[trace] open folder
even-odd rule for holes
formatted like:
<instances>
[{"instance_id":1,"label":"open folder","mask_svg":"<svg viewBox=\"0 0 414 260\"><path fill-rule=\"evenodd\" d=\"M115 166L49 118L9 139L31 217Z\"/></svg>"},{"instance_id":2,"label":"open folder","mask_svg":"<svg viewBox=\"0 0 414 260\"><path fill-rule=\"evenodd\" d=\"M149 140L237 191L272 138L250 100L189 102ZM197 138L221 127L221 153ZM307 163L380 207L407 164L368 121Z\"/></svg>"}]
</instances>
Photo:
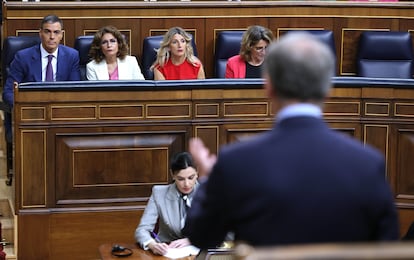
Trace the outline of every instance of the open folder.
<instances>
[{"instance_id":1,"label":"open folder","mask_svg":"<svg viewBox=\"0 0 414 260\"><path fill-rule=\"evenodd\" d=\"M173 259L184 258L182 257L194 256L198 255L200 251L200 249L192 245L191 245L180 248L169 248L167 252L164 256L165 257Z\"/></svg>"}]
</instances>

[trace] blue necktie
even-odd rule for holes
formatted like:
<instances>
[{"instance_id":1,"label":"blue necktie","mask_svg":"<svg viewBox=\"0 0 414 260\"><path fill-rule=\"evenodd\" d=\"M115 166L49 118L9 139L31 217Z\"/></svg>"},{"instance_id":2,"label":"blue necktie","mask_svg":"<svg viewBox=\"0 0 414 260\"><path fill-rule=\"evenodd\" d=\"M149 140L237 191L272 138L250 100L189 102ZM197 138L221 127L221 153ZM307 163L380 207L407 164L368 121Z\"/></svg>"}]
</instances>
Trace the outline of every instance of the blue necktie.
<instances>
[{"instance_id":1,"label":"blue necktie","mask_svg":"<svg viewBox=\"0 0 414 260\"><path fill-rule=\"evenodd\" d=\"M52 64L53 55L48 55L48 61L46 69L46 77L45 81L54 81L53 73L53 69Z\"/></svg>"}]
</instances>

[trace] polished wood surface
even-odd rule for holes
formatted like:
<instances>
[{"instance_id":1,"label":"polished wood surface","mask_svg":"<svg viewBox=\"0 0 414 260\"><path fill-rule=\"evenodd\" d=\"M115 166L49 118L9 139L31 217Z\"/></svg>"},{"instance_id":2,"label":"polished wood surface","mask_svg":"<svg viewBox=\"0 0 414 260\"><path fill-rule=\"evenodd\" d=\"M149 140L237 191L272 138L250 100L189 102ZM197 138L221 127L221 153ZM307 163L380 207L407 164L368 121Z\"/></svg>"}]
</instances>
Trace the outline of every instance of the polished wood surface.
<instances>
[{"instance_id":1,"label":"polished wood surface","mask_svg":"<svg viewBox=\"0 0 414 260\"><path fill-rule=\"evenodd\" d=\"M76 36L94 34L100 27L111 24L117 27L126 37L130 46L131 53L141 60L143 40L146 36L164 34L171 26L180 26L193 34L196 42L199 56L205 67L206 74L208 78L214 77L214 64L215 40L218 32L225 30L245 30L249 25L258 24L270 28L277 37L290 30L308 30L325 29L334 31L337 57L337 75L344 76L351 76L356 74L356 67L355 60L359 36L364 30L399 31L407 31L414 34L414 2L381 3L377 2L321 1L219 1L173 2L115 1L61 2L57 1L43 2L16 2L5 2L3 14L4 18L3 36L37 34L40 20L43 16L52 12L60 16L64 22L64 36L63 43L73 47Z\"/></svg>"},{"instance_id":2,"label":"polished wood surface","mask_svg":"<svg viewBox=\"0 0 414 260\"><path fill-rule=\"evenodd\" d=\"M111 252L114 245L119 245L128 248L132 250L132 255L128 256L127 255L127 259L134 260L165 260L170 259L162 256L156 255L155 255L149 251L144 250L135 244L115 243L106 243L99 246L99 253L102 260L110 260L115 259L126 258L124 257L113 256ZM180 258L183 260L192 260L195 258L193 257L188 257L184 258Z\"/></svg>"}]
</instances>

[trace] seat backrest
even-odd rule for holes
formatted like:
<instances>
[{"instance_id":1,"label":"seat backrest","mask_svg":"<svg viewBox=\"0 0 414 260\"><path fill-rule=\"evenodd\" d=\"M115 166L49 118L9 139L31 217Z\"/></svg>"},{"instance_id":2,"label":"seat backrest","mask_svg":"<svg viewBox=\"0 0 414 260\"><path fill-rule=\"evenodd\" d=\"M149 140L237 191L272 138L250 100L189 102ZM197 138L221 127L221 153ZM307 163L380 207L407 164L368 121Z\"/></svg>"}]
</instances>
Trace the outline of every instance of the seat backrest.
<instances>
[{"instance_id":1,"label":"seat backrest","mask_svg":"<svg viewBox=\"0 0 414 260\"><path fill-rule=\"evenodd\" d=\"M244 31L222 31L218 33L215 45L215 56L214 60L215 72L215 78L225 78L225 71L228 58L233 56L239 54L240 50L241 42Z\"/></svg>"},{"instance_id":2,"label":"seat backrest","mask_svg":"<svg viewBox=\"0 0 414 260\"><path fill-rule=\"evenodd\" d=\"M336 61L336 49L335 44L334 35L333 31L329 30L296 30L288 32L298 32L303 31L301 32L306 32L312 35L320 41L327 45L332 51L333 54L335 58L335 63Z\"/></svg>"},{"instance_id":3,"label":"seat backrest","mask_svg":"<svg viewBox=\"0 0 414 260\"><path fill-rule=\"evenodd\" d=\"M10 64L13 60L16 52L23 49L28 48L41 42L40 38L37 34L36 36L8 36L8 37L4 39L2 53L2 66L3 80L3 84L6 80L9 72L9 68Z\"/></svg>"},{"instance_id":4,"label":"seat backrest","mask_svg":"<svg viewBox=\"0 0 414 260\"><path fill-rule=\"evenodd\" d=\"M79 64L81 75L81 80L87 80L86 75L86 64L90 61L89 52L94 36L92 35L86 35L84 36L80 36L76 38L74 47L79 53L79 60L80 60Z\"/></svg>"},{"instance_id":5,"label":"seat backrest","mask_svg":"<svg viewBox=\"0 0 414 260\"><path fill-rule=\"evenodd\" d=\"M161 43L163 39L163 35L159 35L155 36L149 36L145 38L144 39L143 43L142 58L142 71L145 78L145 79L149 80L153 80L154 76L153 72L150 68L154 62L155 62L157 53L156 51L160 46ZM194 37L192 37L192 43L193 51L195 56L198 56L198 54L195 42Z\"/></svg>"},{"instance_id":6,"label":"seat backrest","mask_svg":"<svg viewBox=\"0 0 414 260\"><path fill-rule=\"evenodd\" d=\"M386 31L366 31L361 33L359 41L357 57L357 75L364 77L391 78L412 78L413 66L413 52L412 39L410 33L406 32Z\"/></svg>"},{"instance_id":7,"label":"seat backrest","mask_svg":"<svg viewBox=\"0 0 414 260\"><path fill-rule=\"evenodd\" d=\"M317 38L317 39L326 44L327 44L332 51L334 55L335 59L336 57L336 51L335 44L334 35L333 31L329 30L307 30L307 32L311 34Z\"/></svg>"}]
</instances>

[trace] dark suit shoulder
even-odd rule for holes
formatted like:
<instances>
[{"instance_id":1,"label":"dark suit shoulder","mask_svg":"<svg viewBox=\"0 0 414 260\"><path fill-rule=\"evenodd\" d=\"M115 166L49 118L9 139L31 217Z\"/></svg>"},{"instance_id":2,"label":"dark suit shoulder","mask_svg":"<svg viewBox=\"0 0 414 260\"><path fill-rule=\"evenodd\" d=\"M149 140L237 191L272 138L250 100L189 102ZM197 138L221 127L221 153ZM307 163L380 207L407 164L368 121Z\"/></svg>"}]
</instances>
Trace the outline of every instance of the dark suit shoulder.
<instances>
[{"instance_id":1,"label":"dark suit shoulder","mask_svg":"<svg viewBox=\"0 0 414 260\"><path fill-rule=\"evenodd\" d=\"M338 144L343 146L346 148L354 151L353 155L356 156L361 155L359 156L364 156L365 158L370 157L373 159L377 160L381 160L383 159L383 155L378 149L374 147L369 144L365 144L358 140L350 136L344 135L346 134L335 132L337 131L332 130L332 134L336 136L336 140L338 140Z\"/></svg>"},{"instance_id":2,"label":"dark suit shoulder","mask_svg":"<svg viewBox=\"0 0 414 260\"><path fill-rule=\"evenodd\" d=\"M59 52L61 51L66 54L77 55L78 55L78 51L75 49L71 47L60 44L59 47Z\"/></svg>"},{"instance_id":3,"label":"dark suit shoulder","mask_svg":"<svg viewBox=\"0 0 414 260\"><path fill-rule=\"evenodd\" d=\"M19 55L27 57L27 56L36 55L40 55L40 45L38 44L35 45L24 49L22 49L16 52L16 55Z\"/></svg>"}]
</instances>

